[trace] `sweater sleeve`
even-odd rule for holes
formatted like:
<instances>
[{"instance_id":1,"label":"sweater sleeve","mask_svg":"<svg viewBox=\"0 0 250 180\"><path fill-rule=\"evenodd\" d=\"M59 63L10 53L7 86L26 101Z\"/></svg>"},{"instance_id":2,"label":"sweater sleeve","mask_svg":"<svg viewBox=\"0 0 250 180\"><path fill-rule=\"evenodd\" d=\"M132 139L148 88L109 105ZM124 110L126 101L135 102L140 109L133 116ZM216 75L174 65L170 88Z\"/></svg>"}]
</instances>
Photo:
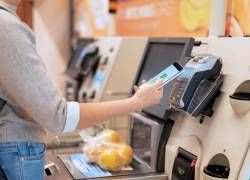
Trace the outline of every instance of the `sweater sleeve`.
<instances>
[{"instance_id":1,"label":"sweater sleeve","mask_svg":"<svg viewBox=\"0 0 250 180\"><path fill-rule=\"evenodd\" d=\"M31 30L19 21L13 20L1 20L0 27L0 83L2 87L8 93L8 97L32 119L37 123L46 128L54 132L61 132L67 129L73 130L65 126L67 119L67 102L60 94L49 78L44 65L39 56L36 50L34 36Z\"/></svg>"}]
</instances>

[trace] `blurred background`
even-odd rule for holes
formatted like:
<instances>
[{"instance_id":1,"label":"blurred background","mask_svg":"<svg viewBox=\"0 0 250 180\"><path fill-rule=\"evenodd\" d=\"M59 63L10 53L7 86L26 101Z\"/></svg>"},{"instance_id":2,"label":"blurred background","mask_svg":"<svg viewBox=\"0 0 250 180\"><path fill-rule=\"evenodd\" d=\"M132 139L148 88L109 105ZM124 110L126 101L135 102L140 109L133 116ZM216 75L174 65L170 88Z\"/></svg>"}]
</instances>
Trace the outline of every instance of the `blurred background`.
<instances>
[{"instance_id":1,"label":"blurred background","mask_svg":"<svg viewBox=\"0 0 250 180\"><path fill-rule=\"evenodd\" d=\"M22 20L30 26L34 30L37 41L37 48L42 58L47 65L49 74L63 94L64 88L64 74L67 62L70 58L72 53L76 47L79 39L88 37L92 38L106 36L148 36L152 37L171 36L178 37L191 36L196 37L219 36L250 36L250 0L222 0L218 1L214 0L52 0L37 0L34 4L24 0L19 8L18 13Z\"/></svg>"}]
</instances>

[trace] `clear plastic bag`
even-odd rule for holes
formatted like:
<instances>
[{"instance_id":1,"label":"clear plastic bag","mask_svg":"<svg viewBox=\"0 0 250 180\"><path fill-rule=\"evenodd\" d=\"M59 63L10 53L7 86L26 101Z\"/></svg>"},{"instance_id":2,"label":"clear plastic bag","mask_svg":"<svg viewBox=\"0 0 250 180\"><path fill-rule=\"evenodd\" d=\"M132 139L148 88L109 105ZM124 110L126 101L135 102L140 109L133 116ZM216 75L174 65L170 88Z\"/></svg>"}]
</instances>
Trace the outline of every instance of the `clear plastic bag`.
<instances>
[{"instance_id":1,"label":"clear plastic bag","mask_svg":"<svg viewBox=\"0 0 250 180\"><path fill-rule=\"evenodd\" d=\"M83 151L88 158L89 161L93 163L97 163L99 165L104 169L114 171L121 170L126 167L131 163L133 156L133 152L131 147L124 143L119 135L115 131L111 130L108 129L101 132L101 133L94 137L92 137L88 139L86 144L83 149Z\"/></svg>"}]
</instances>

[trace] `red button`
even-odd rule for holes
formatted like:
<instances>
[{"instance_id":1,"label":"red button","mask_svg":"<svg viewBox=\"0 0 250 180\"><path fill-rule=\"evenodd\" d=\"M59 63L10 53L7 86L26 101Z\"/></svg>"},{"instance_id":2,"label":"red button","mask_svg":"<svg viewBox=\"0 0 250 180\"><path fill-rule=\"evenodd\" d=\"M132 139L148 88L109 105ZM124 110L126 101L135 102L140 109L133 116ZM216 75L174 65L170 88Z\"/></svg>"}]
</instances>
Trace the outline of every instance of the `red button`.
<instances>
[{"instance_id":1,"label":"red button","mask_svg":"<svg viewBox=\"0 0 250 180\"><path fill-rule=\"evenodd\" d=\"M196 160L192 160L191 165L191 167L195 167L196 163Z\"/></svg>"},{"instance_id":2,"label":"red button","mask_svg":"<svg viewBox=\"0 0 250 180\"><path fill-rule=\"evenodd\" d=\"M179 154L179 150L177 150L176 154L176 158L177 158Z\"/></svg>"}]
</instances>

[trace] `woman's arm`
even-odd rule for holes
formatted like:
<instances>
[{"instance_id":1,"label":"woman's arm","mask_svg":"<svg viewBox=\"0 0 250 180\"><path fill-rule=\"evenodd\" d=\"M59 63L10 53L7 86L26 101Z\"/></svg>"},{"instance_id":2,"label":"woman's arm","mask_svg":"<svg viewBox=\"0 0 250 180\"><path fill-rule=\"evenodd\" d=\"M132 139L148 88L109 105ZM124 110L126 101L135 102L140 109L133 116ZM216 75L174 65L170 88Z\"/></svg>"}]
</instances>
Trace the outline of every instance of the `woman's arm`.
<instances>
[{"instance_id":1,"label":"woman's arm","mask_svg":"<svg viewBox=\"0 0 250 180\"><path fill-rule=\"evenodd\" d=\"M145 83L139 89L137 88L135 95L132 97L127 99L107 102L93 103L81 103L80 106L80 119L81 119L78 125L78 128L85 128L104 121L107 120L111 119L115 117L128 114L134 111L137 111L142 109L159 103L161 98L163 94L163 89L159 88L162 82L162 80L160 80L153 85Z\"/></svg>"}]
</instances>

